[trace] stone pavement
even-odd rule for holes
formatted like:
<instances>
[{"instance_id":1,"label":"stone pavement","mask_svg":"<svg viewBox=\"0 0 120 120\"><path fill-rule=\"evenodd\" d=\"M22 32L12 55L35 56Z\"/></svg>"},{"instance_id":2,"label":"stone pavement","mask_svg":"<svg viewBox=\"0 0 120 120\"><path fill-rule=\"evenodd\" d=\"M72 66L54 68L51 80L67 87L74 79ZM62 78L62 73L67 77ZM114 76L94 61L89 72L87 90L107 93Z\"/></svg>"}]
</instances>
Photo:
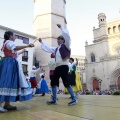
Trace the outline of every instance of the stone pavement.
<instances>
[{"instance_id":1,"label":"stone pavement","mask_svg":"<svg viewBox=\"0 0 120 120\"><path fill-rule=\"evenodd\" d=\"M57 103L57 105L47 105L46 102L50 97L50 95L47 95L43 97L39 95L38 95L29 101L23 102L11 103L18 107L18 110L16 111L10 111L6 113L0 113L0 120L120 120L120 96L103 96L95 95L97 96L91 95L83 95L79 96L77 105L72 106L68 106L67 103L70 101L69 96L70 95L58 95L59 99Z\"/></svg>"}]
</instances>

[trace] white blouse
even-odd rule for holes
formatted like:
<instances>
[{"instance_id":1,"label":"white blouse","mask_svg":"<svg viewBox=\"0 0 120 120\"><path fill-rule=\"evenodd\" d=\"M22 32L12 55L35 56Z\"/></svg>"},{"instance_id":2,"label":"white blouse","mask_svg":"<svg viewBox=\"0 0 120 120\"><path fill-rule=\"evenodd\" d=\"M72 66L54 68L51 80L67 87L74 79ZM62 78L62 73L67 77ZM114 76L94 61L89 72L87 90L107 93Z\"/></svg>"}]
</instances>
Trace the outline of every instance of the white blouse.
<instances>
[{"instance_id":1,"label":"white blouse","mask_svg":"<svg viewBox=\"0 0 120 120\"><path fill-rule=\"evenodd\" d=\"M62 59L60 54L59 50L61 46L62 45L59 45L57 50L56 53L56 58L55 56L56 60L56 67L63 65L68 65L68 59L64 60ZM70 47L71 41L70 36L68 30L61 28L62 35L65 39L65 43L64 43L68 50L72 49ZM55 51L57 47L52 47L47 45L43 42L41 42L41 48L45 51L51 53L55 53Z\"/></svg>"},{"instance_id":2,"label":"white blouse","mask_svg":"<svg viewBox=\"0 0 120 120\"><path fill-rule=\"evenodd\" d=\"M16 48L16 45L14 41L8 40L3 44L5 44L8 50L12 50L12 53L16 53L17 52L13 50Z\"/></svg>"},{"instance_id":3,"label":"white blouse","mask_svg":"<svg viewBox=\"0 0 120 120\"><path fill-rule=\"evenodd\" d=\"M68 63L69 69L73 71L73 66L76 65L76 62L72 62L74 63L69 63L69 65Z\"/></svg>"}]
</instances>

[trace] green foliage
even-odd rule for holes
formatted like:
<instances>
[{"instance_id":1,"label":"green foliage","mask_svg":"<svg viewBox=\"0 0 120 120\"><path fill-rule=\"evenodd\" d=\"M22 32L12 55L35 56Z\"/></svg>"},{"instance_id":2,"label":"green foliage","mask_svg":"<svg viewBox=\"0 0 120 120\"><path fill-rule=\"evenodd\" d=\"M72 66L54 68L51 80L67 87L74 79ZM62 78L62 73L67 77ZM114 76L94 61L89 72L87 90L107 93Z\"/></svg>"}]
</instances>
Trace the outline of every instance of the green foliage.
<instances>
[{"instance_id":1,"label":"green foliage","mask_svg":"<svg viewBox=\"0 0 120 120\"><path fill-rule=\"evenodd\" d=\"M113 93L112 95L120 95L120 91L119 90L114 92Z\"/></svg>"}]
</instances>

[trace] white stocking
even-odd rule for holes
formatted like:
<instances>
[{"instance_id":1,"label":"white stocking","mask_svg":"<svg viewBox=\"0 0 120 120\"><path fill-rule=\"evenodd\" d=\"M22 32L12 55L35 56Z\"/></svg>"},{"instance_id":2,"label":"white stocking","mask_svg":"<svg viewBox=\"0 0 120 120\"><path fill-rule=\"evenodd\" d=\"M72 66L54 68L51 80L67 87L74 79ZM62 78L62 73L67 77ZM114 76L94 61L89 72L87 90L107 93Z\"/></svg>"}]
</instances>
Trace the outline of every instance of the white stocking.
<instances>
[{"instance_id":1,"label":"white stocking","mask_svg":"<svg viewBox=\"0 0 120 120\"><path fill-rule=\"evenodd\" d=\"M33 94L34 96L36 92L36 88L33 88Z\"/></svg>"},{"instance_id":2,"label":"white stocking","mask_svg":"<svg viewBox=\"0 0 120 120\"><path fill-rule=\"evenodd\" d=\"M2 106L2 103L4 102L0 102L0 106Z\"/></svg>"}]
</instances>

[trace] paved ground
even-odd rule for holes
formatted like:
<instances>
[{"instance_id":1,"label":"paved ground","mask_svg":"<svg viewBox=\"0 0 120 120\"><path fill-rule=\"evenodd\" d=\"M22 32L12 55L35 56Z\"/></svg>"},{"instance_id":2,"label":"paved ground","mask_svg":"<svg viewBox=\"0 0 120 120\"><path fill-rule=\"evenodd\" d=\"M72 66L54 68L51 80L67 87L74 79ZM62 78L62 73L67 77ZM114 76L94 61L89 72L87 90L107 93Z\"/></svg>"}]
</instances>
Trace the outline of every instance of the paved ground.
<instances>
[{"instance_id":1,"label":"paved ground","mask_svg":"<svg viewBox=\"0 0 120 120\"><path fill-rule=\"evenodd\" d=\"M24 102L20 102L14 103L18 108L18 110L16 111L10 111L6 113L0 113L0 120L120 120L120 96L103 96L85 95L79 96L77 105L72 106L68 106L67 103L70 101L69 96L70 95L59 95L59 99L57 103L57 105L47 105L46 102L50 97L50 95L46 95L45 97L41 97L40 95L35 96L32 100Z\"/></svg>"}]
</instances>

